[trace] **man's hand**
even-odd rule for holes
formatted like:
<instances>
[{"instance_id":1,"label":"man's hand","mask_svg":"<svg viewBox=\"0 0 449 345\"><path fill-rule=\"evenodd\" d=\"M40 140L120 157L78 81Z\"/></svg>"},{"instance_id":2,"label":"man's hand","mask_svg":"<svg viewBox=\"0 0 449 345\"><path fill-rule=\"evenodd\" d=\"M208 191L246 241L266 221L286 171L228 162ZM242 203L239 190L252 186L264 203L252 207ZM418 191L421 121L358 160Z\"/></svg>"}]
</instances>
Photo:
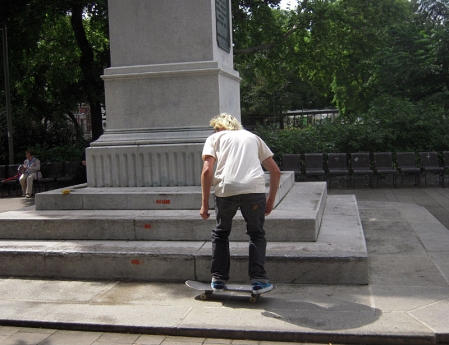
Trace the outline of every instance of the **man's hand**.
<instances>
[{"instance_id":1,"label":"man's hand","mask_svg":"<svg viewBox=\"0 0 449 345\"><path fill-rule=\"evenodd\" d=\"M269 199L267 199L266 204L265 216L268 216L270 214L274 207L274 201Z\"/></svg>"},{"instance_id":2,"label":"man's hand","mask_svg":"<svg viewBox=\"0 0 449 345\"><path fill-rule=\"evenodd\" d=\"M208 211L208 207L206 207L202 206L200 210L200 216L201 216L203 220L207 220L210 216L209 212Z\"/></svg>"}]
</instances>

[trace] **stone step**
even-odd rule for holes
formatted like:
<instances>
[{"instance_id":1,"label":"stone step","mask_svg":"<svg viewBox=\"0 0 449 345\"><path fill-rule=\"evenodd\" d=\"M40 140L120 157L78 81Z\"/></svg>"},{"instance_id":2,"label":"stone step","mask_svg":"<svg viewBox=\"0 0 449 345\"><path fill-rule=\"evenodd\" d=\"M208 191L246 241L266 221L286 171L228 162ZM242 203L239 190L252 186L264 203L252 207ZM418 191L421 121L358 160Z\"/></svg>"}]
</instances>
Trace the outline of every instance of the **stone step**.
<instances>
[{"instance_id":1,"label":"stone step","mask_svg":"<svg viewBox=\"0 0 449 345\"><path fill-rule=\"evenodd\" d=\"M211 229L215 226L215 217L213 209L209 220L205 221L199 217L199 208L195 210L41 210L13 211L0 213L0 239L23 240L100 240L159 241L209 241ZM274 242L289 242L316 241L327 196L326 182L311 182L309 183L295 183L270 216L266 218L267 240ZM231 240L236 241L247 241L245 222L239 211L234 220Z\"/></svg>"},{"instance_id":2,"label":"stone step","mask_svg":"<svg viewBox=\"0 0 449 345\"><path fill-rule=\"evenodd\" d=\"M43 193L36 194L35 198L36 210L196 210L200 208L201 204L202 194L200 186L168 187L114 187L96 188L88 187L84 184L53 190ZM295 183L294 172L282 172L279 189L276 198L275 206L283 199ZM266 179L267 193L269 188L269 174L265 174ZM210 208L214 209L214 198L210 197ZM63 194L67 191L71 192L68 194Z\"/></svg>"},{"instance_id":3,"label":"stone step","mask_svg":"<svg viewBox=\"0 0 449 345\"><path fill-rule=\"evenodd\" d=\"M62 240L4 240L0 240L0 276L33 277L55 279L75 279L180 282L189 279L208 281L210 277L211 241L162 241ZM268 242L266 268L273 282L279 283L324 284L368 284L368 270L367 253L364 236L356 201L354 195L328 196L322 219L319 236L316 242ZM233 241L230 245L231 249L231 277L234 282L248 282L247 271L248 248L246 243Z\"/></svg>"}]
</instances>

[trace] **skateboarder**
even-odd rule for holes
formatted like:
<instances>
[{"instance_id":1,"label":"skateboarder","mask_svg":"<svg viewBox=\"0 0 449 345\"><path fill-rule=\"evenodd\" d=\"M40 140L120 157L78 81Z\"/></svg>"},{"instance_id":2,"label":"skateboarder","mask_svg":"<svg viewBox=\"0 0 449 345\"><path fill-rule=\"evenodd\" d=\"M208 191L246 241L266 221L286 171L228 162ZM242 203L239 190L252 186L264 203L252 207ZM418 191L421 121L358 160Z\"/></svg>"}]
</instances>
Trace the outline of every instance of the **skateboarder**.
<instances>
[{"instance_id":1,"label":"skateboarder","mask_svg":"<svg viewBox=\"0 0 449 345\"><path fill-rule=\"evenodd\" d=\"M279 184L281 172L273 158L273 154L261 138L243 129L238 120L231 115L223 113L211 119L210 123L215 133L208 137L204 146L202 156L204 163L201 177L202 193L201 217L205 220L209 218L209 198L212 182L214 186L215 200L216 225L212 232L212 261L211 268L212 278L211 287L216 291L224 290L229 276L230 266L229 237L231 230L232 220L239 208L246 222L249 238L249 266L248 271L254 295L259 294L272 290L273 286L269 281L264 266L265 262L266 246L265 232L263 228L265 217L270 214L274 206L275 198ZM264 172L261 163L270 174L270 185L268 197L264 194L266 190ZM216 162L216 169L214 174L214 166Z\"/></svg>"}]
</instances>

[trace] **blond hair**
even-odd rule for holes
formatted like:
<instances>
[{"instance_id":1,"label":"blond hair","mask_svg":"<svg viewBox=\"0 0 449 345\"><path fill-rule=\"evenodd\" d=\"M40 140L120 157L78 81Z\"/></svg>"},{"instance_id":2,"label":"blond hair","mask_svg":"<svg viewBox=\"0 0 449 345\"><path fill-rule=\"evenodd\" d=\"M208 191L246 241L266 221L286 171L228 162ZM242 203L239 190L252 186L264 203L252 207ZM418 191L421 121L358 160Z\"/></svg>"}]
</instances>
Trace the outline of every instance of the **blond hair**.
<instances>
[{"instance_id":1,"label":"blond hair","mask_svg":"<svg viewBox=\"0 0 449 345\"><path fill-rule=\"evenodd\" d=\"M210 120L210 124L213 128L215 131L226 130L239 130L243 128L239 121L233 116L229 114L225 113L221 113L221 114L216 116Z\"/></svg>"}]
</instances>

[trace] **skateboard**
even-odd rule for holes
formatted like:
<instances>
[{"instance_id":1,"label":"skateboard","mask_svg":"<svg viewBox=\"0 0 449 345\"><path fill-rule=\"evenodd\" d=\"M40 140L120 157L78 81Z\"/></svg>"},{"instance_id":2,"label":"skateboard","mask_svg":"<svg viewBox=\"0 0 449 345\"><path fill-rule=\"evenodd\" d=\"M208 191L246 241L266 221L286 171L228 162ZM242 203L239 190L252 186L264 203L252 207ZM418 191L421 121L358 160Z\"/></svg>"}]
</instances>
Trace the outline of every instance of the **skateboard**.
<instances>
[{"instance_id":1,"label":"skateboard","mask_svg":"<svg viewBox=\"0 0 449 345\"><path fill-rule=\"evenodd\" d=\"M237 292L246 293L250 294L249 301L251 303L255 303L261 294L253 294L251 285L247 284L226 284L226 288L221 292L215 291L211 288L210 283L199 282L199 281L188 280L184 283L189 287L196 290L203 291L203 293L199 296L201 300L206 300L210 295L215 294L221 294L229 292Z\"/></svg>"}]
</instances>

